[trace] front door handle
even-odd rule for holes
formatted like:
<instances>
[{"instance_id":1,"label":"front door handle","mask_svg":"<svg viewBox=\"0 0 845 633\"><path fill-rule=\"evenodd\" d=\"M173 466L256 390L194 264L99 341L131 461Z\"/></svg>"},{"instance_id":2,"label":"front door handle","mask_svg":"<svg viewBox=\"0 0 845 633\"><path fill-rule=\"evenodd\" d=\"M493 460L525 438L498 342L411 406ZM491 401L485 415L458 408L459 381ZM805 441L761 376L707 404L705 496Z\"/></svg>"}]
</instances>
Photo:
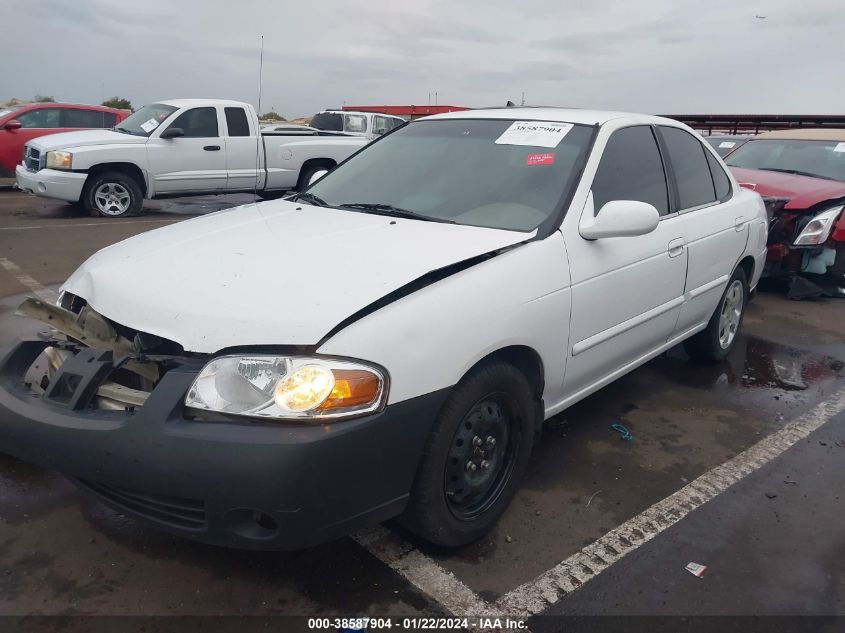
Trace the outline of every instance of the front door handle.
<instances>
[{"instance_id":1,"label":"front door handle","mask_svg":"<svg viewBox=\"0 0 845 633\"><path fill-rule=\"evenodd\" d=\"M735 230L738 232L743 230L745 225L745 218L742 216L735 218Z\"/></svg>"},{"instance_id":2,"label":"front door handle","mask_svg":"<svg viewBox=\"0 0 845 633\"><path fill-rule=\"evenodd\" d=\"M668 243L668 252L669 256L673 258L679 256L683 253L685 244L683 238L675 238Z\"/></svg>"},{"instance_id":3,"label":"front door handle","mask_svg":"<svg viewBox=\"0 0 845 633\"><path fill-rule=\"evenodd\" d=\"M218 151L222 148L218 145L207 145L202 148L206 151Z\"/></svg>"}]
</instances>

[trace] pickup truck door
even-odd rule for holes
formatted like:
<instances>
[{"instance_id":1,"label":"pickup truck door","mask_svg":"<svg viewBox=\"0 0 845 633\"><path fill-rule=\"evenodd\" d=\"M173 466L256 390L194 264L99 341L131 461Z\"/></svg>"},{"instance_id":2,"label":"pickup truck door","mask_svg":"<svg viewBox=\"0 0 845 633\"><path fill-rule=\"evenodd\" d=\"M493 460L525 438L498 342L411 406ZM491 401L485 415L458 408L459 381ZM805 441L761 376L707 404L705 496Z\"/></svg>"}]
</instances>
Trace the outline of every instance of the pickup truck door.
<instances>
[{"instance_id":1,"label":"pickup truck door","mask_svg":"<svg viewBox=\"0 0 845 633\"><path fill-rule=\"evenodd\" d=\"M155 194L187 192L214 192L226 189L227 176L225 144L220 132L219 109L212 106L189 108L179 115L167 126L156 130L147 144L149 170ZM185 136L166 139L160 138L161 133L170 128L180 128Z\"/></svg>"},{"instance_id":2,"label":"pickup truck door","mask_svg":"<svg viewBox=\"0 0 845 633\"><path fill-rule=\"evenodd\" d=\"M230 191L245 190L264 187L264 172L262 168L264 161L264 151L263 140L257 128L255 118L250 116L245 108L236 106L225 106L224 113L226 133L225 140L227 178L226 189Z\"/></svg>"},{"instance_id":3,"label":"pickup truck door","mask_svg":"<svg viewBox=\"0 0 845 633\"><path fill-rule=\"evenodd\" d=\"M663 147L668 157L675 187L675 195L685 231L688 254L688 269L684 295L685 302L681 310L675 330L676 336L707 323L718 303L733 271L745 249L749 232L748 225L755 211L743 208L743 201L732 196L730 180L711 150L697 138L684 129L668 126L658 126L657 130Z\"/></svg>"},{"instance_id":4,"label":"pickup truck door","mask_svg":"<svg viewBox=\"0 0 845 633\"><path fill-rule=\"evenodd\" d=\"M666 343L674 329L682 303L687 262L682 217L671 211L666 172L653 130L648 124L618 128L609 138L591 186L591 193L581 215L599 213L602 206L612 200L637 200L654 205L662 216L656 230L644 235L586 240L578 232L579 218L564 222L563 228L568 254L572 288L569 351L564 386L566 393L577 394L583 390L596 388L625 372L626 368Z\"/></svg>"}]
</instances>

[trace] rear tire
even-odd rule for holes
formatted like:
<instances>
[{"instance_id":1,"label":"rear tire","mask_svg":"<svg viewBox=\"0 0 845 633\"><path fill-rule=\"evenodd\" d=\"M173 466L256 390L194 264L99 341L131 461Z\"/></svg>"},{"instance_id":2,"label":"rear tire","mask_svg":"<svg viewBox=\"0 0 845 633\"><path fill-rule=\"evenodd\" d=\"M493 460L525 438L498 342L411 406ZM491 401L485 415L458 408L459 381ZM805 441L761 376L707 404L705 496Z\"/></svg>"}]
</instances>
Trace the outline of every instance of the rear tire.
<instances>
[{"instance_id":1,"label":"rear tire","mask_svg":"<svg viewBox=\"0 0 845 633\"><path fill-rule=\"evenodd\" d=\"M713 363L723 360L734 347L739 333L749 297L746 275L742 268L736 268L706 328L683 342L685 350L694 359L702 362Z\"/></svg>"},{"instance_id":2,"label":"rear tire","mask_svg":"<svg viewBox=\"0 0 845 633\"><path fill-rule=\"evenodd\" d=\"M92 217L108 217L112 218L136 215L140 212L143 200L143 194L141 188L133 178L124 172L116 171L105 171L91 175L84 186L80 202Z\"/></svg>"},{"instance_id":3,"label":"rear tire","mask_svg":"<svg viewBox=\"0 0 845 633\"><path fill-rule=\"evenodd\" d=\"M539 401L532 386L522 372L510 364L496 361L473 370L457 385L437 416L422 456L407 508L400 520L407 528L424 539L441 546L458 547L476 540L492 529L509 504L523 477L529 461L539 413Z\"/></svg>"},{"instance_id":4,"label":"rear tire","mask_svg":"<svg viewBox=\"0 0 845 633\"><path fill-rule=\"evenodd\" d=\"M296 189L297 192L301 192L307 188L313 175L318 172L331 170L333 166L316 164L318 165L312 165L305 169L301 172L297 182Z\"/></svg>"}]
</instances>

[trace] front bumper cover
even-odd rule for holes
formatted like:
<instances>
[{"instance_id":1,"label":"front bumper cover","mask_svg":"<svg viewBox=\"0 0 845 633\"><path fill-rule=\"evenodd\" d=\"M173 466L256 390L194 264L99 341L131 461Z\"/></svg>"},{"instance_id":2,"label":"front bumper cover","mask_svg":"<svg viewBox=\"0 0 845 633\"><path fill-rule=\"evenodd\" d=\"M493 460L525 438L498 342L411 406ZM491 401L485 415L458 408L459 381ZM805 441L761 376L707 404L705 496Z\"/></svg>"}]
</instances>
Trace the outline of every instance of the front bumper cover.
<instances>
[{"instance_id":1,"label":"front bumper cover","mask_svg":"<svg viewBox=\"0 0 845 633\"><path fill-rule=\"evenodd\" d=\"M25 166L19 164L16 168L15 173L17 184L21 190L38 196L63 200L70 202L78 202L81 197L82 191L88 176L86 173L63 171L51 169L42 169L36 172L29 171Z\"/></svg>"},{"instance_id":2,"label":"front bumper cover","mask_svg":"<svg viewBox=\"0 0 845 633\"><path fill-rule=\"evenodd\" d=\"M74 394L59 401L34 395L23 381L24 372L48 343L40 340L17 343L0 357L0 452L61 472L111 507L127 515L195 540L233 547L261 549L299 549L324 542L399 515L406 505L420 456L437 412L448 393L444 390L392 405L379 413L335 424L314 426L237 422L227 419L197 422L186 415L182 400L204 361L189 358L166 373L142 407L133 412L95 410ZM101 380L107 372L86 370L76 389L93 393L90 381Z\"/></svg>"}]
</instances>

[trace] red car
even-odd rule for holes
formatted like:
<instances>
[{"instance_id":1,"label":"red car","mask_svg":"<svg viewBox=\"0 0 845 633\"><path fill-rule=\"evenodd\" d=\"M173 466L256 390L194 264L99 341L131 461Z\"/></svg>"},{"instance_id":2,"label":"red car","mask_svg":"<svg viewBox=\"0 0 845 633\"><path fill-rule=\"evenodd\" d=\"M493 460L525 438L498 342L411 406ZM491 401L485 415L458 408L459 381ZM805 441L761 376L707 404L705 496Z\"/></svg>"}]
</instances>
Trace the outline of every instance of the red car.
<instances>
[{"instance_id":1,"label":"red car","mask_svg":"<svg viewBox=\"0 0 845 633\"><path fill-rule=\"evenodd\" d=\"M0 108L0 183L5 179L15 179L15 166L21 162L25 143L34 138L50 134L92 128L111 128L131 114L127 111L100 106L54 103L34 103L24 105Z\"/></svg>"},{"instance_id":2,"label":"red car","mask_svg":"<svg viewBox=\"0 0 845 633\"><path fill-rule=\"evenodd\" d=\"M772 276L783 274L801 275L824 287L833 286L835 294L842 294L845 287L845 191L845 129L796 129L763 133L750 140L724 159L741 186L755 190L764 198L769 216L768 253L765 274Z\"/></svg>"}]
</instances>

